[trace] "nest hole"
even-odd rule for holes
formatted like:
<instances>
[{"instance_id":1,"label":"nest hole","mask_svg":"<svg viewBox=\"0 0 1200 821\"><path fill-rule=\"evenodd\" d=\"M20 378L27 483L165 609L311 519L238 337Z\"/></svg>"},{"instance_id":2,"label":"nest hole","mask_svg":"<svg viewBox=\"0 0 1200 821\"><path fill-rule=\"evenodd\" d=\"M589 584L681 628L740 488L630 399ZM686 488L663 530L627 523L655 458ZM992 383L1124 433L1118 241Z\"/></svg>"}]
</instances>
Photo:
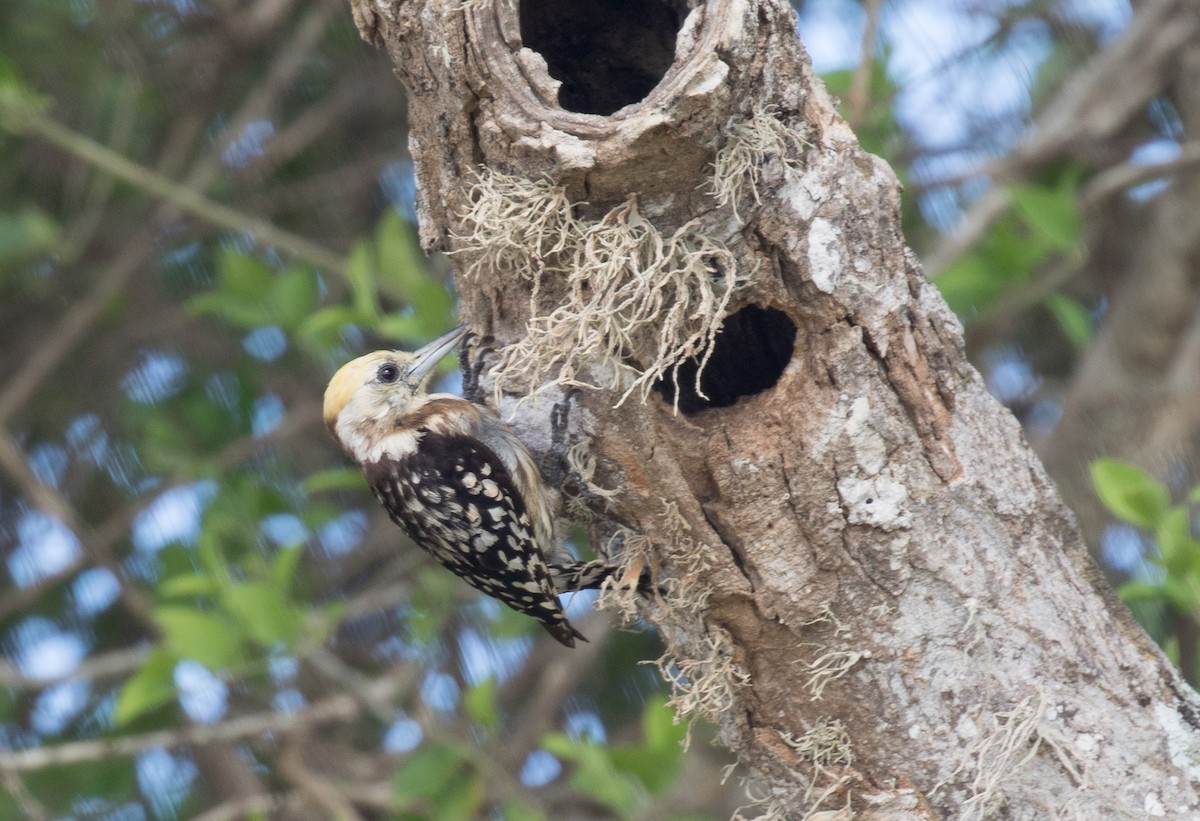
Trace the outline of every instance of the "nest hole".
<instances>
[{"instance_id":1,"label":"nest hole","mask_svg":"<svg viewBox=\"0 0 1200 821\"><path fill-rule=\"evenodd\" d=\"M707 409L733 406L740 398L764 392L776 384L793 355L797 328L793 321L783 312L772 308L751 305L729 316L715 339L711 355L700 376L698 393L696 377L700 362L697 358L688 359L679 367L677 380L668 376L656 383L655 388L668 403L675 404L678 387L678 410L689 416Z\"/></svg>"},{"instance_id":2,"label":"nest hole","mask_svg":"<svg viewBox=\"0 0 1200 821\"><path fill-rule=\"evenodd\" d=\"M550 75L561 82L558 102L566 111L608 115L622 107L642 100L661 80L673 61L677 34L688 10L686 0L520 0L520 27L523 44L541 54L547 63Z\"/></svg>"}]
</instances>

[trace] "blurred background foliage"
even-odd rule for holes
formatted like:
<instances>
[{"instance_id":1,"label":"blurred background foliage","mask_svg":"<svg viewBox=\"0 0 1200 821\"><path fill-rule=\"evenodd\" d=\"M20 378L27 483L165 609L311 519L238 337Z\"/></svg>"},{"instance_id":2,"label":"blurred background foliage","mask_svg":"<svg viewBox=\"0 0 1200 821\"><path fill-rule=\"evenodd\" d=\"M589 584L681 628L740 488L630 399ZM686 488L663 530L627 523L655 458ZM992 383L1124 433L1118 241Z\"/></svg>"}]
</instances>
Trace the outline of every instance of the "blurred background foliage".
<instances>
[{"instance_id":1,"label":"blurred background foliage","mask_svg":"<svg viewBox=\"0 0 1200 821\"><path fill-rule=\"evenodd\" d=\"M568 608L592 642L568 654L528 620L474 594L401 539L319 424L319 402L327 376L344 360L380 345L412 346L452 326L455 319L452 262L418 249L403 96L384 55L360 42L344 3L328 0L7 0L0 8L0 641L0 818L556 818L725 819L747 798L707 726L676 723L652 665L661 650L651 630L618 631L578 593ZM798 5L801 35L866 148L890 160L903 182L907 236L966 327L969 352L995 395L1018 415L1071 503L1098 558L1194 683L1200 607L1200 562L1194 515L1200 396L1200 257L1195 78L1187 79L1188 45L1120 51L1132 31L1129 6L1116 0L1040 0L985 5L956 0L816 0ZM1105 59L1122 77L1140 72L1153 81L1105 84L1107 95L1085 94L1088 75L1104 79ZM1169 16L1176 4L1146 4Z\"/></svg>"}]
</instances>

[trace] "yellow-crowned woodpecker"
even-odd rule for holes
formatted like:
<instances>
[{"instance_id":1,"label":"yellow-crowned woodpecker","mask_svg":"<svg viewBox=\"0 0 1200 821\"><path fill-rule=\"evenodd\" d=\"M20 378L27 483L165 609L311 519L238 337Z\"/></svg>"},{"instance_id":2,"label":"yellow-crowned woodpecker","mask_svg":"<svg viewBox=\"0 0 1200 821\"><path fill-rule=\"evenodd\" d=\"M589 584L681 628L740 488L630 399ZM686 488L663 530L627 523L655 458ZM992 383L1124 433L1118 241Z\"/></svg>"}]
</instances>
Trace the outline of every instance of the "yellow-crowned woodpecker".
<instances>
[{"instance_id":1,"label":"yellow-crowned woodpecker","mask_svg":"<svg viewBox=\"0 0 1200 821\"><path fill-rule=\"evenodd\" d=\"M581 635L567 620L556 594L601 586L617 569L601 561L579 562L568 556L560 562L554 494L548 489L531 454L515 432L493 410L452 394L427 392L435 366L467 333L463 325L414 352L380 351L361 356L338 369L324 395L324 422L349 456L358 463L379 502L416 543L468 583L514 609L536 618L559 642L571 647Z\"/></svg>"}]
</instances>

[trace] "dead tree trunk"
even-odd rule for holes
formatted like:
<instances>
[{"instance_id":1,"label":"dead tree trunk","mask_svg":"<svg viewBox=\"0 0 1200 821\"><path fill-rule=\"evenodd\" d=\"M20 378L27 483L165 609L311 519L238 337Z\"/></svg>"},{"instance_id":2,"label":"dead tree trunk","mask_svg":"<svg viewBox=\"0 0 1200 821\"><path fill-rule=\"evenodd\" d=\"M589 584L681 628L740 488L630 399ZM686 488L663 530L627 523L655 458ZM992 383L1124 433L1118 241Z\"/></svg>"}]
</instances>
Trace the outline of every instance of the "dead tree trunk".
<instances>
[{"instance_id":1,"label":"dead tree trunk","mask_svg":"<svg viewBox=\"0 0 1200 821\"><path fill-rule=\"evenodd\" d=\"M807 62L791 8L781 0L656 0L633 5L610 0L354 0L363 37L387 47L408 90L423 246L456 253L463 319L495 342L491 381L533 446L546 448L550 402L572 383L596 386L574 393L569 432L575 469L595 467L588 509L598 549L648 556L667 592L643 611L665 636L678 706L702 711L719 725L723 740L762 781L763 806L782 818L849 806L858 818L1089 818L1194 817L1200 807L1200 701L1097 580L1073 522L1011 416L992 399L962 353L960 325L923 275L900 234L897 182L886 164L862 151ZM696 354L707 364L696 380Z\"/></svg>"}]
</instances>

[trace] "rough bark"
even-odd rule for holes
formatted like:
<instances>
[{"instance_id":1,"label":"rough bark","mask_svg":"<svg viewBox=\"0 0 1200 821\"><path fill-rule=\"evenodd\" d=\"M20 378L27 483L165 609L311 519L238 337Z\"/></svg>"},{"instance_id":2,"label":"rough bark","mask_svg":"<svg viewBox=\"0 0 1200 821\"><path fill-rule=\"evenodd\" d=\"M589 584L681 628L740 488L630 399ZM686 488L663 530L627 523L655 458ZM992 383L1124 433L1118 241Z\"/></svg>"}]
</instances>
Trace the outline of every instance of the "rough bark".
<instances>
[{"instance_id":1,"label":"rough bark","mask_svg":"<svg viewBox=\"0 0 1200 821\"><path fill-rule=\"evenodd\" d=\"M460 271L491 258L468 218L479 167L562 186L578 217L597 221L635 196L639 213L666 237L687 224L726 247L747 282L734 293L716 367L734 404L680 415L657 393L613 407L620 391L584 390L574 396L570 438L590 441L598 485L617 491L610 500L593 500L596 534L637 533L668 590L664 603L643 608L666 638L679 675L679 701L709 712L724 741L765 784L763 807L787 818L849 806L858 818L1044 817L1192 817L1200 812L1200 701L1097 579L1073 521L1012 417L991 398L961 350L961 328L906 248L899 227L897 181L884 163L862 151L807 62L789 5L777 0L710 0L678 12L682 25L665 76L648 94L606 116L563 110L542 56L522 45L521 14L540 16L524 32L549 31L564 7L541 3L357 0L352 5L365 39L387 46L408 93L424 247L458 252ZM551 259L531 303L532 279L482 265L459 281L463 318L499 348L522 340L532 311L545 315L569 290ZM766 112L804 140L757 157L733 209L717 202L704 185L737 127ZM579 58L591 72L571 73L570 52L550 57L574 107L608 109L620 100L632 57L599 49ZM609 46L653 54L663 14L626 13ZM546 441L547 404L533 401L517 409L517 424L535 446ZM770 389L738 398L744 375L777 355L785 366ZM604 30L621 5L590 3L592 30ZM646 363L647 350L627 350L628 361Z\"/></svg>"}]
</instances>

